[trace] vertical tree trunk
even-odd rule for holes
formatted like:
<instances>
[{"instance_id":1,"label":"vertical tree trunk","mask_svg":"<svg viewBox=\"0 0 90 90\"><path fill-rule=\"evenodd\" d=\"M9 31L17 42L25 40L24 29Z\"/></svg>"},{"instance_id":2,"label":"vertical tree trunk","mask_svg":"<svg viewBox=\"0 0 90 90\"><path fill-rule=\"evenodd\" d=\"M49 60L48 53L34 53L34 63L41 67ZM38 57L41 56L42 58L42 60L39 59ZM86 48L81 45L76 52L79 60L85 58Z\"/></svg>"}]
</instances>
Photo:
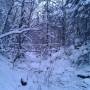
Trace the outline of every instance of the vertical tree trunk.
<instances>
[{"instance_id":1,"label":"vertical tree trunk","mask_svg":"<svg viewBox=\"0 0 90 90\"><path fill-rule=\"evenodd\" d=\"M21 53L22 45L22 38L20 33L17 37L17 42L18 44L17 48L18 50L15 56L13 63L13 68L14 66L14 64L18 58L19 59L21 56L22 51ZM23 25L24 19L24 8L25 0L23 0L21 6L21 14L19 27L20 29Z\"/></svg>"},{"instance_id":2,"label":"vertical tree trunk","mask_svg":"<svg viewBox=\"0 0 90 90\"><path fill-rule=\"evenodd\" d=\"M66 12L64 4L64 1L62 0L62 10L63 14L62 21L62 46L65 46L66 42Z\"/></svg>"},{"instance_id":3,"label":"vertical tree trunk","mask_svg":"<svg viewBox=\"0 0 90 90\"><path fill-rule=\"evenodd\" d=\"M46 13L47 17L46 27L47 31L47 49L48 47L48 38L49 40L48 36L48 32L49 34L48 29L48 13L49 15L48 10L48 0L47 0L46 5L46 7L47 11L46 9L47 13L46 11L47 15Z\"/></svg>"},{"instance_id":4,"label":"vertical tree trunk","mask_svg":"<svg viewBox=\"0 0 90 90\"><path fill-rule=\"evenodd\" d=\"M12 0L10 8L8 11L6 19L4 25L2 32L3 35L4 33L9 31L10 29L10 24L8 20L12 10L14 5L14 0Z\"/></svg>"},{"instance_id":5,"label":"vertical tree trunk","mask_svg":"<svg viewBox=\"0 0 90 90\"><path fill-rule=\"evenodd\" d=\"M34 4L35 4L34 0L30 0L30 7L29 14L28 23L28 27L30 27L31 20L32 18L31 19L34 8Z\"/></svg>"},{"instance_id":6,"label":"vertical tree trunk","mask_svg":"<svg viewBox=\"0 0 90 90\"><path fill-rule=\"evenodd\" d=\"M7 13L6 19L3 26L2 33L3 34L7 32L9 32L9 31L11 28L10 24L12 23L9 21L10 17L14 4L14 0L11 0L10 8L9 9ZM2 44L4 49L7 49L8 44L9 40L9 36L5 37L2 39Z\"/></svg>"}]
</instances>

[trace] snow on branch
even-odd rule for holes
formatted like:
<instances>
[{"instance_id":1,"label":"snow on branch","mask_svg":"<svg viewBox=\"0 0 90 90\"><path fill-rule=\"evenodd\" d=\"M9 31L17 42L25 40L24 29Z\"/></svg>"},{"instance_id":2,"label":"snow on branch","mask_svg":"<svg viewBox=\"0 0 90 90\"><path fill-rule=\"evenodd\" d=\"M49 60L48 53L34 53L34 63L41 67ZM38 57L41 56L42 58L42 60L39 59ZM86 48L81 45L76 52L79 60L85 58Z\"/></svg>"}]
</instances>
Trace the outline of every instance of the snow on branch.
<instances>
[{"instance_id":1,"label":"snow on branch","mask_svg":"<svg viewBox=\"0 0 90 90\"><path fill-rule=\"evenodd\" d=\"M38 31L40 29L32 28L28 28L21 30L19 29L8 32L4 34L2 34L0 35L0 39L13 34L18 34L28 31L35 30L33 31Z\"/></svg>"}]
</instances>

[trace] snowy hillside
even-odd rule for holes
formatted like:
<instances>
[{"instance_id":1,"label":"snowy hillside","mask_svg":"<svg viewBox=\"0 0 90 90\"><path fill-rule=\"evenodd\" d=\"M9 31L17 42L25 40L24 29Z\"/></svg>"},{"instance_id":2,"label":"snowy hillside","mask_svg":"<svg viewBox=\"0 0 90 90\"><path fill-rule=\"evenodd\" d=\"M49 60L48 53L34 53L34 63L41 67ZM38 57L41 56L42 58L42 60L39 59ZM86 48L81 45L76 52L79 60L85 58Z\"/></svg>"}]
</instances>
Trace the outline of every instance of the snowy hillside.
<instances>
[{"instance_id":1,"label":"snowy hillside","mask_svg":"<svg viewBox=\"0 0 90 90\"><path fill-rule=\"evenodd\" d=\"M23 59L22 62L18 63L17 65L17 62L14 68L12 67L12 63L10 63L10 60L1 55L0 56L0 90L90 90L90 66L88 65L87 65L82 68L82 65L78 66L75 66L75 64L73 64L73 58L75 62L76 62L79 56L80 58L81 54L83 54L87 53L86 46L80 47L80 49L76 50L72 46L66 50L62 48L61 48L59 52L53 53L51 57L50 57L46 60L42 58L42 59L39 57L37 57L31 53L27 52L26 54L26 58ZM21 77L24 83L25 81L26 83L26 85L23 85L21 82ZM72 59L72 64L71 62ZM71 51L71 55L70 53Z\"/></svg>"}]
</instances>

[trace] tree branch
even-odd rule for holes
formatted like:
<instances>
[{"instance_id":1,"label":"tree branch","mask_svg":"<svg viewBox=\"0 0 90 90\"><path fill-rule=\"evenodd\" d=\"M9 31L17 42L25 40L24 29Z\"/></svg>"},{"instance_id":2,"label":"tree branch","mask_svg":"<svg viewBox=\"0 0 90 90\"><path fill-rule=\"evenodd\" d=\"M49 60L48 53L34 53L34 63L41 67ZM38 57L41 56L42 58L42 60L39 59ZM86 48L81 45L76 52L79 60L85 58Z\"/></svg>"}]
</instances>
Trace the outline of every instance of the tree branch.
<instances>
[{"instance_id":1,"label":"tree branch","mask_svg":"<svg viewBox=\"0 0 90 90\"><path fill-rule=\"evenodd\" d=\"M39 29L35 28L28 28L21 30L19 29L8 32L4 34L2 34L0 35L0 39L13 34L18 34L29 31L39 31Z\"/></svg>"}]
</instances>

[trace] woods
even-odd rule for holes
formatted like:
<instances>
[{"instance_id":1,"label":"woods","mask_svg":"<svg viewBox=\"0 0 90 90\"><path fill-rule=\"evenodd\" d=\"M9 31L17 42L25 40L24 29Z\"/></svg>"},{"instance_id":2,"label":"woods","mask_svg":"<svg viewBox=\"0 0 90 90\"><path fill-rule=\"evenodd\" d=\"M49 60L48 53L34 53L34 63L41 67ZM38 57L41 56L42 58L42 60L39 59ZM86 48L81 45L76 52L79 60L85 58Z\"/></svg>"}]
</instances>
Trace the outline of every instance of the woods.
<instances>
[{"instance_id":1,"label":"woods","mask_svg":"<svg viewBox=\"0 0 90 90\"><path fill-rule=\"evenodd\" d=\"M0 0L0 90L90 90L90 0Z\"/></svg>"},{"instance_id":2,"label":"woods","mask_svg":"<svg viewBox=\"0 0 90 90\"><path fill-rule=\"evenodd\" d=\"M9 57L11 57L13 53L14 58L16 58L18 52L22 57L21 53L23 53L23 54L28 51L33 52L31 51L37 52L40 54L47 52L48 52L52 53L53 49L54 51L58 51L60 47L67 47L71 45L74 45L76 49L77 48L83 45L88 43L90 39L90 2L86 0L43 0L1 0L0 3L1 7L0 8L0 44L0 52L5 53L7 53Z\"/></svg>"}]
</instances>

